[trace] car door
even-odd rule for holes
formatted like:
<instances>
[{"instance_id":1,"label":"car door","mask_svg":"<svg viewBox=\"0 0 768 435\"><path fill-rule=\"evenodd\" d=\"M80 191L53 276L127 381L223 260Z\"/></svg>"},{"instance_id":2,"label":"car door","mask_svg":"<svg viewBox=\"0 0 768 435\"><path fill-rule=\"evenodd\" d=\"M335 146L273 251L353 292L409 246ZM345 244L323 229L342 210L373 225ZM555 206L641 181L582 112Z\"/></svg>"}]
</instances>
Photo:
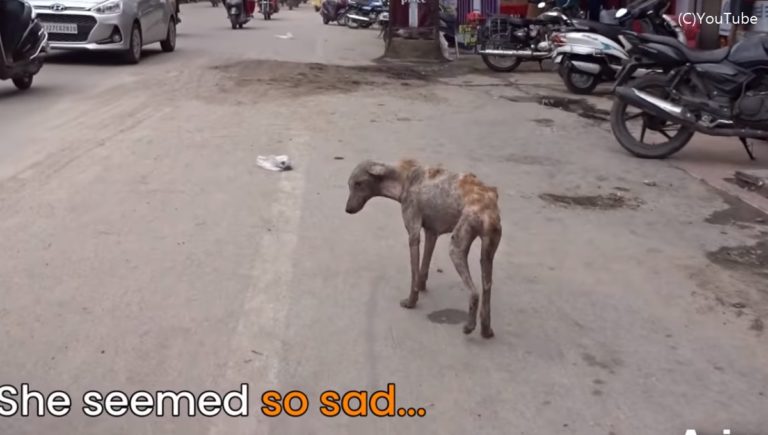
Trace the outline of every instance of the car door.
<instances>
[{"instance_id":1,"label":"car door","mask_svg":"<svg viewBox=\"0 0 768 435\"><path fill-rule=\"evenodd\" d=\"M156 18L153 18L153 4L155 0L134 0L137 5L137 17L141 25L144 44L149 43L156 39L155 35L157 31L155 22Z\"/></svg>"},{"instance_id":2,"label":"car door","mask_svg":"<svg viewBox=\"0 0 768 435\"><path fill-rule=\"evenodd\" d=\"M172 4L170 0L152 0L152 11L153 33L153 42L164 40L167 33L167 24L170 18L167 12Z\"/></svg>"}]
</instances>

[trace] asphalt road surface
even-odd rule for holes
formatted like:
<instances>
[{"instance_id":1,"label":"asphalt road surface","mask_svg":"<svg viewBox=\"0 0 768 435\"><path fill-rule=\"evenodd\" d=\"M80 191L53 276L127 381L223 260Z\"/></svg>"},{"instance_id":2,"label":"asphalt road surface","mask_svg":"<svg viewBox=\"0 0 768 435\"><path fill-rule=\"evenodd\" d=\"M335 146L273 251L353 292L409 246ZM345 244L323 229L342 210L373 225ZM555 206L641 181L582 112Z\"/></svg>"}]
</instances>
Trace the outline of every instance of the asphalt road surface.
<instances>
[{"instance_id":1,"label":"asphalt road surface","mask_svg":"<svg viewBox=\"0 0 768 435\"><path fill-rule=\"evenodd\" d=\"M582 102L560 99L557 81L547 74L491 75L471 61L452 68L397 66L372 62L383 51L377 32L325 26L308 5L231 30L222 10L202 3L184 6L177 51L167 55L150 46L141 65L123 67L107 57L63 54L48 62L29 93L17 94L8 82L0 86L0 385L25 383L46 394L59 389L72 397L72 411L64 417L0 418L0 434L590 434L608 435L709 433L758 434L768 426L768 355L762 323L768 314L765 216L735 199L723 196L666 163L634 160L619 149L603 119ZM494 271L493 340L461 334L468 299L448 258L448 237L439 239L426 292L412 311L397 303L408 294L408 246L398 207L392 200L373 200L358 216L344 214L348 173L362 159L393 161L407 157L459 171L471 171L500 190L504 232ZM248 417L84 417L82 396L87 390L225 392L249 385ZM324 417L319 399L323 391L379 390L396 384L396 408L423 408L424 417ZM261 392L304 391L310 402L302 417L262 415ZM289 154L295 170L279 173L258 168L256 157L267 154ZM479 278L477 246L471 253L473 275Z\"/></svg>"}]
</instances>

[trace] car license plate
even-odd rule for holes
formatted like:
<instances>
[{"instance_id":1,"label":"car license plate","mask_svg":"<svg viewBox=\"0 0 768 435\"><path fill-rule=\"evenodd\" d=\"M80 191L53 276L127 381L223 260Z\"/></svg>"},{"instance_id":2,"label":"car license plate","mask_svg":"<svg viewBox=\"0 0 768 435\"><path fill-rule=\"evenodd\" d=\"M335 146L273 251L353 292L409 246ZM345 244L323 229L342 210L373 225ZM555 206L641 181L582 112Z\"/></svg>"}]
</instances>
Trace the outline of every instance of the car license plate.
<instances>
[{"instance_id":1,"label":"car license plate","mask_svg":"<svg viewBox=\"0 0 768 435\"><path fill-rule=\"evenodd\" d=\"M44 27L47 33L73 34L78 34L78 28L76 24L58 23L44 23Z\"/></svg>"}]
</instances>

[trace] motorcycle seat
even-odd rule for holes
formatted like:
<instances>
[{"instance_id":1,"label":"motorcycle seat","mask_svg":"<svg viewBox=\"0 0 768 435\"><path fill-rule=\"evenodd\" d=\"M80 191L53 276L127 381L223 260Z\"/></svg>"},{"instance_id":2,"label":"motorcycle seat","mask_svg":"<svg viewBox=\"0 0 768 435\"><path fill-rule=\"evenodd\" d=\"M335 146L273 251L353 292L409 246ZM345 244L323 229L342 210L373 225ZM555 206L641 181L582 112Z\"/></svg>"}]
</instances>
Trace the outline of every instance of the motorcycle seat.
<instances>
[{"instance_id":1,"label":"motorcycle seat","mask_svg":"<svg viewBox=\"0 0 768 435\"><path fill-rule=\"evenodd\" d=\"M675 38L651 34L643 33L636 36L644 41L656 43L672 47L681 52L690 62L695 64L708 63L717 63L726 59L730 51L730 47L725 47L712 50L695 50L688 47Z\"/></svg>"},{"instance_id":2,"label":"motorcycle seat","mask_svg":"<svg viewBox=\"0 0 768 435\"><path fill-rule=\"evenodd\" d=\"M625 30L625 27L618 25L607 24L594 21L576 19L572 20L574 26L578 29L585 29L606 37L614 41L618 41L618 37L621 31Z\"/></svg>"},{"instance_id":3,"label":"motorcycle seat","mask_svg":"<svg viewBox=\"0 0 768 435\"><path fill-rule=\"evenodd\" d=\"M521 17L510 17L507 19L509 23L515 26L527 26L534 23L535 20L530 19Z\"/></svg>"}]
</instances>

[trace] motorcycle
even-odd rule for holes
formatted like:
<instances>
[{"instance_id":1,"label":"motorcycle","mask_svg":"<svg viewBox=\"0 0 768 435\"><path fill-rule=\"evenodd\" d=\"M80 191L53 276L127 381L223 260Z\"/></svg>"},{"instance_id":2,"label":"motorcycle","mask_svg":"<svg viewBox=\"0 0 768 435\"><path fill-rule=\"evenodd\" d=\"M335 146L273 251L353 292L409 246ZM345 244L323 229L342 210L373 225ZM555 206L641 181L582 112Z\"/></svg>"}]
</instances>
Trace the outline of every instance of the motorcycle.
<instances>
[{"instance_id":1,"label":"motorcycle","mask_svg":"<svg viewBox=\"0 0 768 435\"><path fill-rule=\"evenodd\" d=\"M612 131L621 146L637 157L660 159L670 156L681 150L696 132L712 136L738 137L750 158L755 159L747 139L768 139L768 35L762 34L745 38L733 46L712 50L694 50L674 38L656 35L625 32L621 35L631 47L632 60L621 70L615 88L615 97L610 119ZM627 83L638 68L658 68L664 70L663 74L650 74ZM629 124L633 119L641 122L639 140L630 131ZM647 133L659 134L662 138L660 143L646 143ZM629 114L630 108L637 108L641 112Z\"/></svg>"},{"instance_id":2,"label":"motorcycle","mask_svg":"<svg viewBox=\"0 0 768 435\"><path fill-rule=\"evenodd\" d=\"M48 49L48 36L42 24L38 19L32 6L24 0L7 0L0 3L0 80L6 80L10 79L19 90L25 90L30 88L34 77L42 68Z\"/></svg>"},{"instance_id":3,"label":"motorcycle","mask_svg":"<svg viewBox=\"0 0 768 435\"><path fill-rule=\"evenodd\" d=\"M355 28L359 27L366 28L370 27L378 21L378 16L385 11L383 1L375 0L370 1L362 0L366 2L349 1L349 6L345 14L346 18L346 23L349 28Z\"/></svg>"},{"instance_id":4,"label":"motorcycle","mask_svg":"<svg viewBox=\"0 0 768 435\"><path fill-rule=\"evenodd\" d=\"M559 8L556 7L544 12L534 19L503 16L491 17L483 26L478 35L478 45L477 53L481 55L483 62L492 70L498 72L512 72L524 61L541 61L551 56L553 49L549 36L557 29L573 26L572 19ZM538 3L538 9L542 9L553 2Z\"/></svg>"},{"instance_id":5,"label":"motorcycle","mask_svg":"<svg viewBox=\"0 0 768 435\"><path fill-rule=\"evenodd\" d=\"M346 25L346 12L348 4L346 0L324 0L321 6L321 11L320 13L324 24L327 24L331 22L335 22L339 25L344 26Z\"/></svg>"},{"instance_id":6,"label":"motorcycle","mask_svg":"<svg viewBox=\"0 0 768 435\"><path fill-rule=\"evenodd\" d=\"M246 10L246 6L243 2L247 0L226 0L227 11L228 17L230 21L232 29L243 28L243 25L250 21L251 18Z\"/></svg>"},{"instance_id":7,"label":"motorcycle","mask_svg":"<svg viewBox=\"0 0 768 435\"><path fill-rule=\"evenodd\" d=\"M275 0L259 0L259 11L263 16L265 20L271 20L272 16L273 15L279 12L278 2Z\"/></svg>"},{"instance_id":8,"label":"motorcycle","mask_svg":"<svg viewBox=\"0 0 768 435\"><path fill-rule=\"evenodd\" d=\"M287 2L286 2L289 9L289 10L293 10L293 8L298 8L300 4L300 0L287 0Z\"/></svg>"},{"instance_id":9,"label":"motorcycle","mask_svg":"<svg viewBox=\"0 0 768 435\"><path fill-rule=\"evenodd\" d=\"M620 31L627 29L635 20L652 33L676 38L686 44L686 38L682 29L675 20L662 13L669 7L669 0L640 0L617 12L618 24L606 24L589 21L574 20L575 29L570 29L552 36L553 44L557 47L553 52L554 63L560 65L558 71L569 91L578 94L591 94L599 83L615 80L624 63L628 61L629 57L619 38ZM645 75L646 70L637 70L637 76Z\"/></svg>"}]
</instances>

